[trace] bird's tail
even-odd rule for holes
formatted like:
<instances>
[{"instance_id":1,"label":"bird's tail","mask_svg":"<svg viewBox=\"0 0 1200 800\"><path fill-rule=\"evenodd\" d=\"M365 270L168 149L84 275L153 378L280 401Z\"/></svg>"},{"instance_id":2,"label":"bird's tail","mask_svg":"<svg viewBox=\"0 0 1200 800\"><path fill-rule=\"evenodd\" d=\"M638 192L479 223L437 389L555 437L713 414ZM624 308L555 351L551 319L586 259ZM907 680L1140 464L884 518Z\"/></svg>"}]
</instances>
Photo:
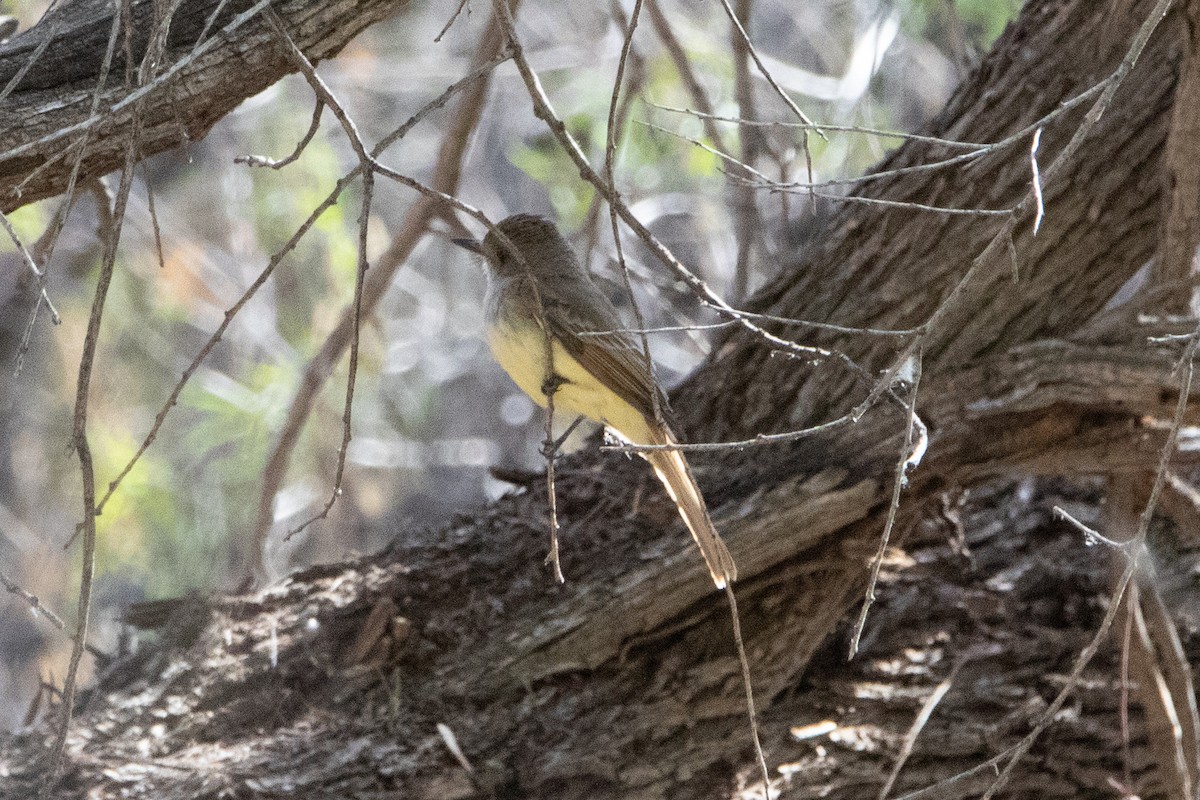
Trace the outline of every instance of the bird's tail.
<instances>
[{"instance_id":1,"label":"bird's tail","mask_svg":"<svg viewBox=\"0 0 1200 800\"><path fill-rule=\"evenodd\" d=\"M702 496L682 451L676 450L643 451L642 456L649 462L668 493L676 504L706 563L716 587L720 590L737 579L737 571L735 563L728 549L713 525ZM666 426L650 424L650 444L663 445L678 443Z\"/></svg>"}]
</instances>

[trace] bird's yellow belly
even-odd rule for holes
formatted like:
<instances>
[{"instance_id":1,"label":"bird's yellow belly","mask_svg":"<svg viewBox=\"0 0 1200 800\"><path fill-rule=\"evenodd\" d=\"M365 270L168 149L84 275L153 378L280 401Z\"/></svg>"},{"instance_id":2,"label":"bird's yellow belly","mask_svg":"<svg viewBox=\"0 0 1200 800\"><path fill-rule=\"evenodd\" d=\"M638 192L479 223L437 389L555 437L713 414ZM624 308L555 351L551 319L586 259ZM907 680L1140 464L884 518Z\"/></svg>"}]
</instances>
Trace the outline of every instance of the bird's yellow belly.
<instances>
[{"instance_id":1,"label":"bird's yellow belly","mask_svg":"<svg viewBox=\"0 0 1200 800\"><path fill-rule=\"evenodd\" d=\"M559 419L565 422L569 416L581 415L608 426L632 443L650 443L648 424L643 415L584 368L562 345L555 341L551 347L552 370L562 381L554 395L555 414L566 412ZM541 406L547 405L543 388L552 372L547 369L545 335L539 327L496 325L487 332L487 340L496 360L522 390Z\"/></svg>"}]
</instances>

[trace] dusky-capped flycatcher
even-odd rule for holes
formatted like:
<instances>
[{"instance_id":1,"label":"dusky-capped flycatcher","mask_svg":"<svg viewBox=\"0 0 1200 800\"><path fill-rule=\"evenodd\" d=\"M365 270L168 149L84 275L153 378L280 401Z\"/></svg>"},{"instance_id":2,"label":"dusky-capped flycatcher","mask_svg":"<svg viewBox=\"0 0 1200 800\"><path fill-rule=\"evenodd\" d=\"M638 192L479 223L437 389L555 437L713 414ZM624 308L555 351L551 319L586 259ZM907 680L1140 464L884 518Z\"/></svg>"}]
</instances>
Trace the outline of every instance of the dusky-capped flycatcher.
<instances>
[{"instance_id":1,"label":"dusky-capped flycatcher","mask_svg":"<svg viewBox=\"0 0 1200 800\"><path fill-rule=\"evenodd\" d=\"M504 219L496 227L510 242L516 253L491 231L482 241L454 240L459 244L483 255L489 268L489 287L486 302L486 337L496 360L526 394L545 408L548 393L552 394L554 407L601 422L629 443L644 445L674 445L679 441L665 418L669 411L665 395L652 375L641 347L624 325L611 301L594 283L554 224L538 216L519 214ZM682 451L654 450L639 453L648 461L678 508L704 558L715 585L721 589L736 579L736 565L710 519L704 500Z\"/></svg>"}]
</instances>

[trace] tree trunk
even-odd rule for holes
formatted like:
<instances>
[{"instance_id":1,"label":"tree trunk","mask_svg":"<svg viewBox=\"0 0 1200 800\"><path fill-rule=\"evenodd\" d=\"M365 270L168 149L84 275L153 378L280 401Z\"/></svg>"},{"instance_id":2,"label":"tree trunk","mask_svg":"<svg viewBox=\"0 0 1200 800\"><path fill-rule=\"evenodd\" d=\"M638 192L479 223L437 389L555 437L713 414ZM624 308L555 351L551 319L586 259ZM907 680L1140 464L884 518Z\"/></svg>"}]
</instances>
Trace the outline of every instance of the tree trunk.
<instances>
[{"instance_id":1,"label":"tree trunk","mask_svg":"<svg viewBox=\"0 0 1200 800\"><path fill-rule=\"evenodd\" d=\"M789 797L876 797L898 757L908 754L892 795L964 773L924 797L978 796L996 777L991 767L970 771L1023 737L1103 617L1112 550L1092 546L1051 516L1055 504L1094 524L1100 483L1082 476L1153 470L1166 432L1148 420L1170 418L1178 393L1173 354L1105 304L1155 254L1163 196L1162 162L1176 81L1191 42L1181 15L1165 18L1073 157L1044 187L1045 217L1035 238L1028 216L961 290L954 289L1004 220L848 202L831 217L819 242L752 300L755 312L845 326L909 329L936 315L924 345L918 411L929 428L928 452L902 496L898 532L907 536L905 552L890 550L859 657L847 664L845 615L863 596L868 564L878 544L907 416L886 394L859 420L810 437L691 458L740 569L737 590L769 762L787 778ZM161 644L113 666L78 718L59 797L369 797L726 798L755 775L728 613L669 504L644 466L614 454L593 452L565 459L557 474L566 586L554 585L542 569L546 507L540 481L414 546L345 565L311 569L257 595L181 603ZM672 400L692 440L742 440L835 419L860 403L908 340L771 324L770 331L848 355L809 363L746 331L730 334ZM1047 115L1117 70L1153 3L1133 1L1033 0L928 132L961 141L999 141ZM1107 796L1128 779L1142 797L1167 796L1138 716L1122 734L1116 651L1109 646L1093 661L1075 698L1021 763L1002 797ZM1031 190L1030 141L1027 137L963 165L869 180L854 195L959 209L1009 209ZM29 796L44 739L31 735L2 743L0 798ZM1081 125L1098 94L1043 125L1037 159L1045 172ZM954 155L947 146L913 140L879 166L883 172ZM1182 558L1162 565L1166 604L1193 599ZM949 687L911 746L904 739L922 706L944 684ZM1200 643L1186 635L1183 650L1195 664Z\"/></svg>"}]
</instances>

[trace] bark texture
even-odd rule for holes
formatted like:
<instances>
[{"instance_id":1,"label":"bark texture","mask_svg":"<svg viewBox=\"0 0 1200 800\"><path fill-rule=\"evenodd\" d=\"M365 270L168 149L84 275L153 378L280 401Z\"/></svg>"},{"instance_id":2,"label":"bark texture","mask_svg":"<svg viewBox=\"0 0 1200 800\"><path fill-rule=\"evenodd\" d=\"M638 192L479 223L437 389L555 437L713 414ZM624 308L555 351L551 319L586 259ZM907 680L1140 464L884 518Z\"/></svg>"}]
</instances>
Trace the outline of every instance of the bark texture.
<instances>
[{"instance_id":1,"label":"bark texture","mask_svg":"<svg viewBox=\"0 0 1200 800\"><path fill-rule=\"evenodd\" d=\"M294 70L276 36L258 14L245 14L257 5L249 0L184 2L172 18L164 57L150 84L131 92L136 71L164 4L139 0L127 4L95 0L78 0L52 9L38 25L0 46L0 209L6 211L65 191L80 153L79 182L107 174L121 165L136 103L143 122L139 139L143 158L203 137L216 122L242 102ZM282 17L292 38L313 63L336 55L356 34L405 6L403 0L287 0L271 4ZM118 29L109 69L104 68L115 16L128 5L132 21Z\"/></svg>"},{"instance_id":2,"label":"bark texture","mask_svg":"<svg viewBox=\"0 0 1200 800\"><path fill-rule=\"evenodd\" d=\"M878 541L905 416L883 402L856 424L790 443L692 459L742 576L737 588L770 763L788 778L790 797L876 797L898 757L908 756L891 796L969 771L923 797L977 797L995 777L991 769L968 771L1024 736L1099 623L1114 555L1052 519L1052 506L1067 506L1085 522L1098 520L1099 482L1081 476L1153 470L1178 389L1172 351L1150 347L1127 309L1102 310L1155 252L1162 204L1162 161L1178 73L1190 39L1180 18L1168 16L1063 177L1044 188L1047 216L1036 239L1025 225L1013 236L1016 259L987 264L925 348L920 410L930 429L929 452L905 493L898 531L908 537L907 551L891 553L860 658L846 665L845 612L862 597L867 563ZM567 459L558 472L566 586L555 586L541 570L545 507L539 482L426 541L352 564L312 569L255 596L191 601L167 609L163 641L113 665L78 720L59 797L365 797L728 798L754 774L728 613L670 507L644 466L615 455L593 453ZM753 300L756 311L844 325L901 328L924 322L998 229L989 219L845 204L814 247ZM931 132L960 140L995 141L1039 119L1113 72L1152 3L1034 0L950 103ZM833 359L808 366L746 333L730 335L673 400L692 439L741 439L830 419L863 399L870 382ZM1142 797L1170 797L1136 713L1123 765L1116 652L1109 646L1093 663L1079 692L1016 772L1003 797L1106 796L1128 781ZM1004 208L1021 199L1029 187L1028 139L963 166L872 180L858 195L960 208ZM1158 590L1182 625L1182 651L1197 663L1196 600L1174 530L1154 531L1163 559ZM25 797L37 778L44 731L0 742L0 797ZM780 329L780 334L844 351L873 375L895 355L895 340ZM1080 124L1086 105L1046 125L1039 158L1048 164ZM910 142L880 166L889 169L949 155L936 145ZM946 681L949 689L911 747L904 740L923 703Z\"/></svg>"}]
</instances>

